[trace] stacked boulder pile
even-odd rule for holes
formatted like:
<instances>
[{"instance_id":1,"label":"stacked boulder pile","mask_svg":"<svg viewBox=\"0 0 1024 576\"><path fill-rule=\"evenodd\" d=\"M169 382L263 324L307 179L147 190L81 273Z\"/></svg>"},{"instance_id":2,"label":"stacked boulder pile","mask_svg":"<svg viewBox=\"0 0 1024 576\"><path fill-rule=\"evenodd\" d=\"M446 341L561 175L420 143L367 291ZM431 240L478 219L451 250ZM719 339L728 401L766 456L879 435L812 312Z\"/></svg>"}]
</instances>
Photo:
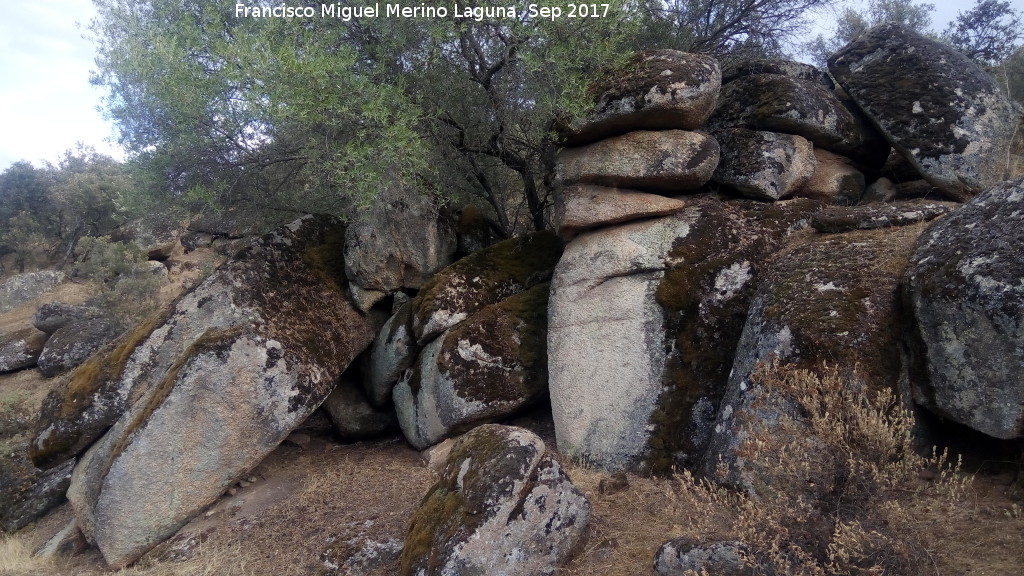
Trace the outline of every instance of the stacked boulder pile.
<instances>
[{"instance_id":1,"label":"stacked boulder pile","mask_svg":"<svg viewBox=\"0 0 1024 576\"><path fill-rule=\"evenodd\" d=\"M934 382L960 380L958 376L937 376L937 355L956 366L956 375L968 370L953 351L961 342L941 344L901 336L925 332L933 339L949 338L949 327L908 318L902 300L918 311L927 308L903 272L932 261L918 240L927 224L1000 181L1021 175L1020 107L1006 99L983 71L946 46L888 24L858 39L833 58L829 75L800 63L760 60L739 62L723 71L707 56L662 50L642 53L595 84L592 114L563 130L565 145L558 159L560 233L569 241L552 279L548 333L550 392L559 450L613 471L696 467L726 484L749 488L752 480L741 459L747 435L743 431L768 412L752 409L762 395L748 378L759 363L777 360L801 368L820 369L824 363L838 364L868 390L892 389L947 418L955 412L985 413L977 394L958 391L960 406L943 408ZM982 325L1011 326L1001 309L965 305ZM1020 182L1004 185L1000 207L1014 200ZM1005 425L997 437L1016 437L1005 428L1016 417L993 407ZM998 377L986 382L975 374L971 385L999 389ZM988 266L987 256L979 256L961 269ZM1020 352L1022 343L1017 333L1007 346ZM994 370L1011 373L1002 359ZM972 371L989 368L971 359ZM972 339L994 338L1009 328ZM935 98L936 85L948 98ZM913 80L901 72L913 66Z\"/></svg>"},{"instance_id":2,"label":"stacked boulder pile","mask_svg":"<svg viewBox=\"0 0 1024 576\"><path fill-rule=\"evenodd\" d=\"M398 428L412 447L440 452L439 479L412 518L400 560L402 574L477 574L503 562L508 574L553 574L585 535L591 507L541 437L525 429L497 424L550 397L558 452L611 471L689 468L723 484L755 492L766 467L745 461L749 428L793 407L773 401L753 374L766 362L816 370L829 363L865 390L895 389L903 400L997 438L1024 438L1024 304L1024 178L1022 110L1001 96L984 72L945 46L888 24L864 35L832 58L829 74L798 63L756 59L721 68L710 56L663 50L640 53L594 84L594 110L562 129L565 146L557 160L557 229L492 243L487 231L471 238L427 199L393 185L356 223L310 215L254 240L161 314L127 332L63 377L44 404L27 452L34 463L17 476L17 517L36 518L67 492L76 516L68 530L96 545L111 566L130 565L196 517L322 406L342 438L372 437ZM658 574L725 562L743 552L736 542L693 552L693 542L666 543L655 565ZM44 331L71 325L73 313L53 306L40 311L37 326ZM457 261L459 245L480 248Z\"/></svg>"}]
</instances>

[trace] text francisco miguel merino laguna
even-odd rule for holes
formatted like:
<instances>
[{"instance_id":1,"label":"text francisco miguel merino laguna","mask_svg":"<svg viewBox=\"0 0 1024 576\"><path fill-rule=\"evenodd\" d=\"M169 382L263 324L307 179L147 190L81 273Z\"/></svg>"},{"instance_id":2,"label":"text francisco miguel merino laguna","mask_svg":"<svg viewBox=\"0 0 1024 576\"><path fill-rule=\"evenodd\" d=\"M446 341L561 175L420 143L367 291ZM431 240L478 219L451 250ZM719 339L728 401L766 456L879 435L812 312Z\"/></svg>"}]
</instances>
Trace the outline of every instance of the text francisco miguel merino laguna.
<instances>
[{"instance_id":1,"label":"text francisco miguel merino laguna","mask_svg":"<svg viewBox=\"0 0 1024 576\"><path fill-rule=\"evenodd\" d=\"M486 18L515 18L519 16L516 6L498 7L485 7L461 6L457 3L450 9L444 6L406 6L399 4L384 4L382 11L380 2L361 6L344 5L339 3L322 3L319 10L311 6L295 6L281 5L270 7L254 7L239 3L235 3L235 16L250 18L332 18L348 21L354 18L434 18L461 17L479 20ZM608 16L609 4L580 4L569 4L567 13L557 6L549 7L531 3L523 12L528 16L554 19L564 16L572 18L600 18Z\"/></svg>"}]
</instances>

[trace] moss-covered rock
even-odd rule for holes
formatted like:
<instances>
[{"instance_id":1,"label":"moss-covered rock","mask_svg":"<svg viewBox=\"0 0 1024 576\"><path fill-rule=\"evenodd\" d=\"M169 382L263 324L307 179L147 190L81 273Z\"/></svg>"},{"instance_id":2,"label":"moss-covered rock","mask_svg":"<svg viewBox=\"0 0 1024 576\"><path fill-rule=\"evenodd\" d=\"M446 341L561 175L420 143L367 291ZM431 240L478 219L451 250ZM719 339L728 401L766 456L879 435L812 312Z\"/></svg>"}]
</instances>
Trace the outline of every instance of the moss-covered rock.
<instances>
[{"instance_id":1,"label":"moss-covered rock","mask_svg":"<svg viewBox=\"0 0 1024 576\"><path fill-rule=\"evenodd\" d=\"M1024 356L1024 178L998 185L949 215L932 223L921 237L905 276L904 299L914 319L913 329L906 334L919 373L912 382L915 401L938 414L996 438L1010 439L1024 436L1024 381L1021 377Z\"/></svg>"},{"instance_id":2,"label":"moss-covered rock","mask_svg":"<svg viewBox=\"0 0 1024 576\"><path fill-rule=\"evenodd\" d=\"M899 302L899 283L924 224L815 237L782 251L766 264L766 272L755 293L736 352L704 462L704 473L718 481L751 490L757 485L756 467L766 463L744 461L742 454L748 453L746 430L759 425L763 428L790 408L785 403L761 402L766 392L751 376L757 365L775 361L794 368L822 372L825 365L835 366L843 378L866 392L897 390L907 378L898 339L905 322Z\"/></svg>"},{"instance_id":3,"label":"moss-covered rock","mask_svg":"<svg viewBox=\"0 0 1024 576\"><path fill-rule=\"evenodd\" d=\"M411 520L401 558L400 574L404 576L479 575L493 573L497 566L507 576L552 575L566 559L585 533L589 521L590 505L585 496L576 489L553 457L546 455L543 440L527 430L508 426L484 425L459 438L451 449L438 482L428 493Z\"/></svg>"},{"instance_id":4,"label":"moss-covered rock","mask_svg":"<svg viewBox=\"0 0 1024 576\"><path fill-rule=\"evenodd\" d=\"M568 126L560 126L566 146L577 146L634 130L698 129L713 111L721 84L721 76L717 60L711 55L681 52L667 49L640 52L627 59L621 66L603 75L592 83L588 90L594 101L593 108Z\"/></svg>"},{"instance_id":5,"label":"moss-covered rock","mask_svg":"<svg viewBox=\"0 0 1024 576\"><path fill-rule=\"evenodd\" d=\"M837 233L855 230L864 230L908 225L932 220L953 211L961 205L951 202L919 200L907 200L888 203L872 204L860 206L833 206L827 207L814 214L811 220L811 225L815 230L825 233Z\"/></svg>"},{"instance_id":6,"label":"moss-covered rock","mask_svg":"<svg viewBox=\"0 0 1024 576\"><path fill-rule=\"evenodd\" d=\"M6 333L0 334L0 373L11 372L28 368L35 366L42 351L48 335L30 326L25 326Z\"/></svg>"},{"instance_id":7,"label":"moss-covered rock","mask_svg":"<svg viewBox=\"0 0 1024 576\"><path fill-rule=\"evenodd\" d=\"M817 82L798 79L778 74L756 74L738 78L723 87L717 108L707 125L716 131L727 128L740 127L799 135L809 140L817 147L857 158L874 156L876 144L885 145L879 135L862 122L836 98L832 92ZM886 148L877 162L880 166L888 151Z\"/></svg>"},{"instance_id":8,"label":"moss-covered rock","mask_svg":"<svg viewBox=\"0 0 1024 576\"><path fill-rule=\"evenodd\" d=\"M665 336L669 352L665 360L661 393L651 417L645 458L648 466L661 471L694 464L706 447L730 371L752 296L764 271L764 262L785 245L791 232L805 227L808 216L820 207L819 203L808 200L796 200L767 204L749 201L722 202L713 197L703 197L693 207L698 211L686 235L676 239L668 256L669 266L655 293L657 303L663 311Z\"/></svg>"},{"instance_id":9,"label":"moss-covered rock","mask_svg":"<svg viewBox=\"0 0 1024 576\"><path fill-rule=\"evenodd\" d=\"M83 457L76 468L68 494L84 533L96 543L111 566L129 563L174 532L216 498L241 475L253 467L323 402L346 367L373 340L372 326L346 299L343 254L344 227L332 217L306 217L258 239L174 304L165 321L148 329L136 345L121 347L128 358L120 368L116 393L126 398L127 410Z\"/></svg>"},{"instance_id":10,"label":"moss-covered rock","mask_svg":"<svg viewBox=\"0 0 1024 576\"><path fill-rule=\"evenodd\" d=\"M14 532L40 517L64 501L64 495L68 487L74 462L70 461L61 466L45 471L37 469L27 457L27 442L17 438L0 438L0 528L7 532Z\"/></svg>"},{"instance_id":11,"label":"moss-covered rock","mask_svg":"<svg viewBox=\"0 0 1024 576\"><path fill-rule=\"evenodd\" d=\"M948 198L963 201L1002 180L1021 175L1007 170L1014 169L1007 152L1024 138L1019 128L1022 109L1004 96L993 79L978 65L949 45L923 36L899 24L887 23L875 27L860 36L829 59L829 70L862 111L914 168Z\"/></svg>"},{"instance_id":12,"label":"moss-covered rock","mask_svg":"<svg viewBox=\"0 0 1024 576\"><path fill-rule=\"evenodd\" d=\"M448 331L424 348L417 365L394 389L394 398L402 429L410 443L420 450L480 423L494 421L511 415L539 399L547 389L546 327L549 285L545 283L486 307Z\"/></svg>"},{"instance_id":13,"label":"moss-covered rock","mask_svg":"<svg viewBox=\"0 0 1024 576\"><path fill-rule=\"evenodd\" d=\"M106 344L117 336L117 329L103 318L74 321L56 330L47 341L37 361L40 372L48 378L71 370L80 365Z\"/></svg>"},{"instance_id":14,"label":"moss-covered rock","mask_svg":"<svg viewBox=\"0 0 1024 576\"><path fill-rule=\"evenodd\" d=\"M816 171L816 161L813 145L803 137L787 134L751 130L742 128L718 130L715 134L721 148L721 160L711 180L740 192L745 197L772 201L789 196L806 184Z\"/></svg>"},{"instance_id":15,"label":"moss-covered rock","mask_svg":"<svg viewBox=\"0 0 1024 576\"><path fill-rule=\"evenodd\" d=\"M833 90L835 86L830 76L825 72L811 65L796 61L776 59L753 58L733 60L722 69L722 84L727 84L739 78L759 74L772 74L783 75L793 79L810 81L821 85L829 90Z\"/></svg>"},{"instance_id":16,"label":"moss-covered rock","mask_svg":"<svg viewBox=\"0 0 1024 576\"><path fill-rule=\"evenodd\" d=\"M442 270L426 282L412 303L412 331L418 343L424 344L481 309L550 279L553 269L562 253L563 243L553 232L545 231L530 234L498 243L464 258Z\"/></svg>"}]
</instances>

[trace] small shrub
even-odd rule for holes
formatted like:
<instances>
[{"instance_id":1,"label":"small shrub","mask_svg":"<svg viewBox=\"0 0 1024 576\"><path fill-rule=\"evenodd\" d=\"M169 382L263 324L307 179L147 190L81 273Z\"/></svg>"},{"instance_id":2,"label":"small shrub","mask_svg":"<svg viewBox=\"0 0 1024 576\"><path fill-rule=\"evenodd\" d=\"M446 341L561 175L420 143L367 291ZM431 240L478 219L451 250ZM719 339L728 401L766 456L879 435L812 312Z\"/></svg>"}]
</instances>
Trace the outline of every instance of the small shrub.
<instances>
[{"instance_id":1,"label":"small shrub","mask_svg":"<svg viewBox=\"0 0 1024 576\"><path fill-rule=\"evenodd\" d=\"M137 323L153 311L156 306L161 283L160 279L149 272L143 252L135 244L114 242L105 237L87 237L80 240L74 272L76 276L95 283L100 288L92 303L104 313L119 330L124 330Z\"/></svg>"},{"instance_id":2,"label":"small shrub","mask_svg":"<svg viewBox=\"0 0 1024 576\"><path fill-rule=\"evenodd\" d=\"M727 528L707 526L720 539L742 541L750 547L745 563L766 574L812 576L887 574L911 575L935 573L931 558L914 527L922 522L907 504L923 495L934 500L956 501L962 497L969 481L942 453L922 458L911 446L912 418L889 390L869 396L832 368L824 368L820 374L767 363L757 368L751 380L765 392L758 402L795 406L794 415L782 414L776 423L751 425L746 459L757 464L762 489L755 494L728 491L710 481L682 474L673 497L686 502L679 508L699 511L689 522L703 522L702 518L726 519Z\"/></svg>"}]
</instances>

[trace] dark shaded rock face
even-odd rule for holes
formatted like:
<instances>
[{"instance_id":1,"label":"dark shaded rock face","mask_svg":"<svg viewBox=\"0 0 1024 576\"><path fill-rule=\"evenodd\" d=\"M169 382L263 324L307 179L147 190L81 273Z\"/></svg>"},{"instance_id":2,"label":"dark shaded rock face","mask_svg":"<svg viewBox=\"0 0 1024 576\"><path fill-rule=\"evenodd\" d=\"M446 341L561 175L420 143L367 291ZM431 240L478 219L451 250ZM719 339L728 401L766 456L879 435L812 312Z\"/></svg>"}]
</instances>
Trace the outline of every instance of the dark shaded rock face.
<instances>
[{"instance_id":1,"label":"dark shaded rock face","mask_svg":"<svg viewBox=\"0 0 1024 576\"><path fill-rule=\"evenodd\" d=\"M757 365L777 361L785 365L819 372L824 364L839 366L843 377L867 391L898 390L905 373L898 338L904 322L899 304L899 282L924 224L899 228L863 231L820 237L782 251L764 266L768 269L753 298L734 357L726 388L704 463L704 473L720 482L751 491L765 480L758 473L760 463L745 462L741 455L747 450L747 431L760 425L769 427L782 414L790 414L795 408L785 402L763 400L767 392L751 377Z\"/></svg>"},{"instance_id":2,"label":"dark shaded rock face","mask_svg":"<svg viewBox=\"0 0 1024 576\"><path fill-rule=\"evenodd\" d=\"M770 204L751 201L722 202L714 198L703 198L695 207L699 212L686 235L675 240L667 259L670 263L654 297L664 314L664 326L669 352L665 361L660 398L650 418L650 434L646 459L653 468L661 470L693 464L706 447L726 384L751 300L769 257L786 245L789 234L805 227L808 216L821 206L818 202L803 199Z\"/></svg>"},{"instance_id":3,"label":"dark shaded rock face","mask_svg":"<svg viewBox=\"0 0 1024 576\"><path fill-rule=\"evenodd\" d=\"M548 281L563 249L563 242L553 232L540 232L500 242L466 257L433 276L423 287L412 303L412 316L411 325L414 338L419 344L424 344L481 309L534 286Z\"/></svg>"},{"instance_id":4,"label":"dark shaded rock face","mask_svg":"<svg viewBox=\"0 0 1024 576\"><path fill-rule=\"evenodd\" d=\"M787 134L751 130L742 128L733 128L716 132L715 136L721 148L721 160L711 180L737 190L745 197L764 200L776 200L791 195L806 184L815 172L816 161L812 144L803 137Z\"/></svg>"},{"instance_id":5,"label":"dark shaded rock face","mask_svg":"<svg viewBox=\"0 0 1024 576\"><path fill-rule=\"evenodd\" d=\"M259 238L177 302L164 316L119 343L111 355L87 363L71 374L69 386L50 396L33 445L40 459L54 461L83 442L75 432L79 420L103 418L114 425L80 458L68 494L83 532L98 546L110 565L126 565L173 533L273 449L323 401L353 358L370 344L373 335L371 322L356 312L347 300L342 253L344 227L332 217L306 217Z\"/></svg>"},{"instance_id":6,"label":"dark shaded rock face","mask_svg":"<svg viewBox=\"0 0 1024 576\"><path fill-rule=\"evenodd\" d=\"M566 145L576 146L635 130L663 130L670 129L693 130L699 128L713 111L721 84L721 76L717 60L709 55L686 53L673 50L652 50L635 54L618 69L602 77L591 85L589 90L594 96L594 108L581 119L561 129Z\"/></svg>"},{"instance_id":7,"label":"dark shaded rock face","mask_svg":"<svg viewBox=\"0 0 1024 576\"><path fill-rule=\"evenodd\" d=\"M109 323L100 319L90 319L70 322L54 332L46 342L37 362L40 372L48 378L71 370L80 365L101 348L117 336L117 329Z\"/></svg>"},{"instance_id":8,"label":"dark shaded rock face","mask_svg":"<svg viewBox=\"0 0 1024 576\"><path fill-rule=\"evenodd\" d=\"M723 85L739 78L759 74L770 74L783 75L793 79L810 81L821 85L830 90L834 90L834 83L828 74L811 65L795 61L774 59L744 59L732 63L724 68L722 72L722 81Z\"/></svg>"},{"instance_id":9,"label":"dark shaded rock face","mask_svg":"<svg viewBox=\"0 0 1024 576\"><path fill-rule=\"evenodd\" d=\"M42 516L65 500L65 493L68 487L74 462L70 461L61 466L45 471L37 469L27 458L27 443L17 439L8 439L0 437L0 528L8 533L16 531Z\"/></svg>"},{"instance_id":10,"label":"dark shaded rock face","mask_svg":"<svg viewBox=\"0 0 1024 576\"><path fill-rule=\"evenodd\" d=\"M916 169L944 195L962 202L1001 180L1016 175L1007 173L1007 152L1014 138L1024 138L1019 132L1021 109L1001 94L994 80L977 65L948 45L924 37L898 24L890 23L872 28L830 58L829 69L843 88L897 150L913 164Z\"/></svg>"},{"instance_id":11,"label":"dark shaded rock face","mask_svg":"<svg viewBox=\"0 0 1024 576\"><path fill-rule=\"evenodd\" d=\"M0 373L11 372L35 366L45 344L47 337L45 333L39 331L32 327L25 327L6 333L0 334Z\"/></svg>"},{"instance_id":12,"label":"dark shaded rock face","mask_svg":"<svg viewBox=\"0 0 1024 576\"><path fill-rule=\"evenodd\" d=\"M50 302L39 307L32 317L32 325L47 334L52 334L70 322L88 319L98 315L98 311L86 306L69 304L62 302Z\"/></svg>"},{"instance_id":13,"label":"dark shaded rock face","mask_svg":"<svg viewBox=\"0 0 1024 576\"><path fill-rule=\"evenodd\" d=\"M904 297L917 325L910 342L919 366L928 376L912 382L915 401L938 414L996 438L1017 438L1024 435L1024 380L1021 376L1024 354L1024 179L998 185L929 227L922 236L905 275Z\"/></svg>"},{"instance_id":14,"label":"dark shaded rock face","mask_svg":"<svg viewBox=\"0 0 1024 576\"><path fill-rule=\"evenodd\" d=\"M525 429L491 424L481 426L456 440L440 474L441 478L426 496L411 520L401 560L400 574L404 576L468 576L497 573L507 576L538 576L554 574L586 532L591 508L585 496L575 488L556 460L545 453L544 441Z\"/></svg>"},{"instance_id":15,"label":"dark shaded rock face","mask_svg":"<svg viewBox=\"0 0 1024 576\"><path fill-rule=\"evenodd\" d=\"M852 154L874 138L827 88L818 83L776 74L758 74L738 78L723 87L718 107L708 124L716 130L735 127L745 127L757 130L795 134L808 139L817 146L842 154Z\"/></svg>"},{"instance_id":16,"label":"dark shaded rock face","mask_svg":"<svg viewBox=\"0 0 1024 576\"><path fill-rule=\"evenodd\" d=\"M513 414L539 399L547 389L547 357L546 350L548 287L545 283L486 307L447 331L423 349L417 364L394 388L394 399L402 429L408 441L416 448L422 449L482 422L491 421Z\"/></svg>"}]
</instances>

